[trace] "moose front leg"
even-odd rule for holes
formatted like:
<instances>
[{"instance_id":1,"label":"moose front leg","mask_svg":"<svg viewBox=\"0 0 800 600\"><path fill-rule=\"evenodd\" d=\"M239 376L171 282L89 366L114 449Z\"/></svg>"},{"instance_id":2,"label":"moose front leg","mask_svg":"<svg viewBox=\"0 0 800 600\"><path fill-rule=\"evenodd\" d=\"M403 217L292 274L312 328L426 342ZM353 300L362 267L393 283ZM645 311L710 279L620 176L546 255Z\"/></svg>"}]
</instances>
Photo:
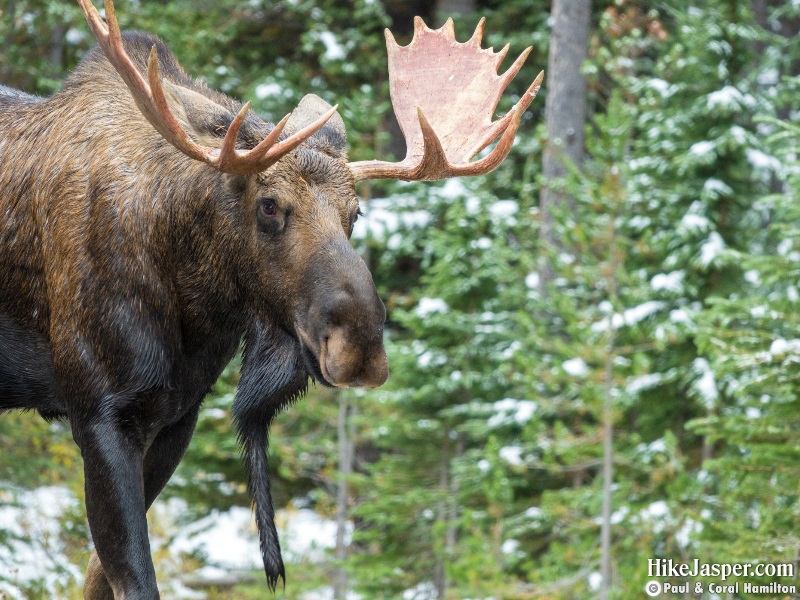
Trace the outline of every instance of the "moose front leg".
<instances>
[{"instance_id":1,"label":"moose front leg","mask_svg":"<svg viewBox=\"0 0 800 600\"><path fill-rule=\"evenodd\" d=\"M150 508L174 472L186 451L196 426L200 406L198 402L192 409L177 422L161 430L147 450L144 460L143 471L145 501L146 509ZM84 600L114 600L113 592L106 577L96 551L93 551L87 570L84 588Z\"/></svg>"},{"instance_id":2,"label":"moose front leg","mask_svg":"<svg viewBox=\"0 0 800 600\"><path fill-rule=\"evenodd\" d=\"M150 550L146 517L143 471L144 443L135 432L138 428L113 417L104 415L87 424L73 425L76 441L80 447L84 462L86 506L90 530L103 571L117 600L158 600L159 596Z\"/></svg>"}]
</instances>

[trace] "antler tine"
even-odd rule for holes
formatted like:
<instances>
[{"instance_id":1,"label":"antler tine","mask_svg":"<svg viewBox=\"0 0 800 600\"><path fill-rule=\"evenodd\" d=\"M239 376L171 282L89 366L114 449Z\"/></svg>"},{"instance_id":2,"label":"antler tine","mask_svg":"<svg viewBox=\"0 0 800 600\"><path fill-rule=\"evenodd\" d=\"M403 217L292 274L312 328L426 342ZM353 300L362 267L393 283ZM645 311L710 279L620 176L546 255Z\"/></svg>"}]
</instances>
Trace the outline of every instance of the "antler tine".
<instances>
[{"instance_id":1,"label":"antler tine","mask_svg":"<svg viewBox=\"0 0 800 600\"><path fill-rule=\"evenodd\" d=\"M120 34L114 47L120 59L131 64L129 69L142 82L138 85L132 85L119 68L117 69L125 80L137 104L144 115L166 140L193 159L208 162L202 147L192 141L170 110L159 72L157 50L155 44L151 49L148 61L148 77L150 85L145 82L125 52ZM134 83L138 83L133 76Z\"/></svg>"},{"instance_id":2,"label":"antler tine","mask_svg":"<svg viewBox=\"0 0 800 600\"><path fill-rule=\"evenodd\" d=\"M469 42L479 47L481 43L483 35L486 18L482 17L477 25L472 37L470 38Z\"/></svg>"},{"instance_id":3,"label":"antler tine","mask_svg":"<svg viewBox=\"0 0 800 600\"><path fill-rule=\"evenodd\" d=\"M335 105L313 122L280 142L275 143L291 115L286 115L266 138L251 150L245 153L237 152L234 159L236 163L229 166L224 164L222 170L228 172L238 172L242 174L251 174L264 171L283 156L293 150L322 127L338 109L338 105Z\"/></svg>"},{"instance_id":4,"label":"antler tine","mask_svg":"<svg viewBox=\"0 0 800 600\"><path fill-rule=\"evenodd\" d=\"M501 64L505 58L510 48L510 44L507 43L504 47L495 54L495 68L499 68Z\"/></svg>"},{"instance_id":5,"label":"antler tine","mask_svg":"<svg viewBox=\"0 0 800 600\"><path fill-rule=\"evenodd\" d=\"M334 107L308 126L278 143L278 139L288 118L284 118L261 143L251 150L245 152L236 150L238 134L249 110L250 102L246 103L232 121L222 142L221 149L200 145L193 140L171 111L160 73L156 45L151 50L148 62L146 80L125 50L120 29L116 18L113 0L105 0L106 23L90 0L77 0L80 5L100 47L125 83L142 114L165 139L179 150L191 158L205 163L223 172L241 175L250 175L263 171L320 129L336 111Z\"/></svg>"},{"instance_id":6,"label":"antler tine","mask_svg":"<svg viewBox=\"0 0 800 600\"><path fill-rule=\"evenodd\" d=\"M494 169L507 157L524 113L540 88L543 76L542 71L510 112L493 122L492 115L503 92L531 52L531 48L526 49L501 76L496 71L508 50L508 44L497 53L480 48L485 20L479 22L472 37L463 44L454 39L452 21L448 20L439 30L431 30L417 17L413 41L406 47L399 47L388 30L386 36L389 59L390 90L397 119L406 138L407 156L399 164L380 161L362 161L349 164L356 181L371 179L434 180L457 176L485 174ZM477 153L499 138L497 145L488 155L474 162L470 162Z\"/></svg>"},{"instance_id":7,"label":"antler tine","mask_svg":"<svg viewBox=\"0 0 800 600\"><path fill-rule=\"evenodd\" d=\"M503 90L511 82L518 73L528 56L532 50L532 46L524 50L511 66L502 76L502 84Z\"/></svg>"}]
</instances>

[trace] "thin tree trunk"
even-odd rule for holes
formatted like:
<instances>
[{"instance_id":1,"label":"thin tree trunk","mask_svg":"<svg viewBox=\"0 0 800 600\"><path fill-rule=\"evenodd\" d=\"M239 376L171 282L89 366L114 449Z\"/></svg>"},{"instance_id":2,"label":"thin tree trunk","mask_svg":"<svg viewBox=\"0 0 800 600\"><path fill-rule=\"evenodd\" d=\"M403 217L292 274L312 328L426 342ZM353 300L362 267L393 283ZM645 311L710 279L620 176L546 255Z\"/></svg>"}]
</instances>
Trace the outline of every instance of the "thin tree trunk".
<instances>
[{"instance_id":1,"label":"thin tree trunk","mask_svg":"<svg viewBox=\"0 0 800 600\"><path fill-rule=\"evenodd\" d=\"M611 525L613 466L613 368L615 350L615 330L612 322L613 316L612 310L608 318L608 331L605 363L603 419L603 480L602 503L601 548L601 574L602 578L601 599L608 600L611 583ZM610 291L612 296L616 294L616 268L614 264L614 271L609 278L609 283L615 288ZM612 254L616 250L612 247Z\"/></svg>"},{"instance_id":2,"label":"thin tree trunk","mask_svg":"<svg viewBox=\"0 0 800 600\"><path fill-rule=\"evenodd\" d=\"M600 594L601 600L608 600L612 585L612 525L611 520L614 453L613 449L614 395L614 365L616 357L616 332L613 321L614 314L618 301L618 273L623 267L624 257L618 243L618 237L616 227L616 216L624 202L624 184L616 173L612 172L608 177L612 177L613 205L608 223L608 237L607 298L611 306L607 321L608 325L604 369L604 393L602 413L603 445L603 475L601 533L601 574L602 580Z\"/></svg>"},{"instance_id":3,"label":"thin tree trunk","mask_svg":"<svg viewBox=\"0 0 800 600\"><path fill-rule=\"evenodd\" d=\"M457 478L452 476L452 468L451 470L448 509L448 524L446 538L446 544L447 556L451 555L455 548L457 540L457 531L456 520L458 516L458 504L459 482ZM463 436L459 434L457 439L455 451L453 459L458 459L464 455L464 440Z\"/></svg>"},{"instance_id":4,"label":"thin tree trunk","mask_svg":"<svg viewBox=\"0 0 800 600\"><path fill-rule=\"evenodd\" d=\"M337 522L335 554L338 565L334 574L334 600L344 600L347 592L347 574L343 564L348 554L348 549L346 541L349 493L348 482L353 466L353 448L351 430L348 426L349 422L352 426L352 415L348 414L350 410L347 394L339 391L339 410L337 426L338 440L339 463L337 489Z\"/></svg>"},{"instance_id":5,"label":"thin tree trunk","mask_svg":"<svg viewBox=\"0 0 800 600\"><path fill-rule=\"evenodd\" d=\"M439 484L440 498L437 508L437 518L440 523L447 523L449 515L449 493L450 489L449 478L451 455L451 443L446 431L444 441L441 451L441 459ZM437 598L446 598L448 584L446 574L446 563L447 543L446 539L441 550L437 555L434 570L434 582L437 592Z\"/></svg>"},{"instance_id":6,"label":"thin tree trunk","mask_svg":"<svg viewBox=\"0 0 800 600\"><path fill-rule=\"evenodd\" d=\"M476 0L438 0L436 10L438 20L442 23L449 17L454 16L463 15L475 12L477 8L477 4Z\"/></svg>"},{"instance_id":7,"label":"thin tree trunk","mask_svg":"<svg viewBox=\"0 0 800 600\"><path fill-rule=\"evenodd\" d=\"M4 43L4 47L7 48L11 47L15 28L16 0L10 0L7 5L5 11L8 22L8 31ZM0 68L0 84L5 84L9 83L9 78L11 73L11 69L10 65L2 65Z\"/></svg>"},{"instance_id":8,"label":"thin tree trunk","mask_svg":"<svg viewBox=\"0 0 800 600\"><path fill-rule=\"evenodd\" d=\"M49 57L53 72L59 74L64 70L64 53L66 29L66 24L60 21L55 24L51 37L51 41Z\"/></svg>"},{"instance_id":9,"label":"thin tree trunk","mask_svg":"<svg viewBox=\"0 0 800 600\"><path fill-rule=\"evenodd\" d=\"M547 137L543 158L543 185L540 196L540 207L542 218L542 259L540 281L543 291L553 276L553 269L547 257L548 253L559 245L553 230L554 213L573 204L569 196L552 189L551 182L567 174L566 162L581 165L584 151L584 127L586 119L586 84L580 70L588 52L588 41L591 10L591 0L553 0L551 14L553 24L549 52L547 78L547 97L545 109Z\"/></svg>"}]
</instances>

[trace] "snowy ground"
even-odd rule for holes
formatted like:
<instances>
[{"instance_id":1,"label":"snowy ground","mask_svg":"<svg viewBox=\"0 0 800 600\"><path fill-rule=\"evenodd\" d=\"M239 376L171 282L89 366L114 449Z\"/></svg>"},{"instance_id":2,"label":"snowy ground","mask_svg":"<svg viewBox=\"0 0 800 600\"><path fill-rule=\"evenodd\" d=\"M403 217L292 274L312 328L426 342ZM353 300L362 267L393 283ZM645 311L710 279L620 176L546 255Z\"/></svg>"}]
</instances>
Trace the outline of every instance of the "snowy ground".
<instances>
[{"instance_id":1,"label":"snowy ground","mask_svg":"<svg viewBox=\"0 0 800 600\"><path fill-rule=\"evenodd\" d=\"M26 599L25 589L38 582L55 598L58 589L70 583L82 581L83 565L73 565L65 554L64 542L59 536L65 513L79 502L68 489L57 487L46 487L30 491L7 488L0 489L0 578L0 596L15 600ZM187 524L181 524L181 515L186 514L186 503L177 499L155 504L148 518L157 534L151 534L153 550L167 547L170 558L162 567L176 569L184 555L200 556L206 566L194 574L210 580L243 570L260 569L262 565L256 529L251 509L243 507L234 507L224 512L215 511L200 520ZM282 509L276 516L284 559L288 562L322 561L326 551L335 545L336 524L307 509ZM181 585L176 578L162 596L173 600L203 598L203 594ZM321 600L329 596L329 590L322 589L309 596L308 600Z\"/></svg>"}]
</instances>

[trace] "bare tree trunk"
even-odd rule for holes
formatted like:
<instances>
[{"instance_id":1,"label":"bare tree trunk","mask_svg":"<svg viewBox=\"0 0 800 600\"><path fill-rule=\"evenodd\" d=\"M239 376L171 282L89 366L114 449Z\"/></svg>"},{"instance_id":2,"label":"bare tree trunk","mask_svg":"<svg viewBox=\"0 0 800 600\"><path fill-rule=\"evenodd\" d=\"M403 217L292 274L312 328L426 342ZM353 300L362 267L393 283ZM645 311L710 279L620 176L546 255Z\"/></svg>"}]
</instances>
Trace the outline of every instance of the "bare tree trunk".
<instances>
[{"instance_id":1,"label":"bare tree trunk","mask_svg":"<svg viewBox=\"0 0 800 600\"><path fill-rule=\"evenodd\" d=\"M53 72L57 74L61 73L64 67L64 52L66 29L65 23L58 21L55 25L51 37L51 44L49 53L49 57Z\"/></svg>"},{"instance_id":2,"label":"bare tree trunk","mask_svg":"<svg viewBox=\"0 0 800 600\"><path fill-rule=\"evenodd\" d=\"M543 159L543 185L540 197L542 224L543 259L540 280L543 289L552 279L552 267L546 257L549 251L558 246L553 230L553 213L562 207L571 205L572 201L567 195L551 189L550 182L567 174L566 161L581 165L584 151L584 127L586 119L586 84L580 70L588 52L588 41L591 10L591 0L553 0L551 14L553 25L548 58L546 116L547 139Z\"/></svg>"},{"instance_id":3,"label":"bare tree trunk","mask_svg":"<svg viewBox=\"0 0 800 600\"><path fill-rule=\"evenodd\" d=\"M444 442L441 451L441 459L439 485L440 497L437 508L437 518L441 524L448 521L449 513L449 495L450 489L449 482L449 478L451 454L451 446L449 438L445 432ZM434 582L437 592L437 598L445 598L448 585L446 574L446 562L447 544L445 540L441 552L437 554L434 570Z\"/></svg>"},{"instance_id":4,"label":"bare tree trunk","mask_svg":"<svg viewBox=\"0 0 800 600\"><path fill-rule=\"evenodd\" d=\"M443 23L448 17L468 14L475 12L477 8L477 4L476 0L439 0L436 7L437 17L440 23Z\"/></svg>"},{"instance_id":5,"label":"bare tree trunk","mask_svg":"<svg viewBox=\"0 0 800 600\"><path fill-rule=\"evenodd\" d=\"M8 23L8 30L4 44L4 48L10 48L13 39L16 8L16 4L15 0L10 0L5 10L0 12L5 12ZM7 84L11 73L11 65L2 65L0 68L0 84Z\"/></svg>"},{"instance_id":6,"label":"bare tree trunk","mask_svg":"<svg viewBox=\"0 0 800 600\"><path fill-rule=\"evenodd\" d=\"M334 600L344 600L347 592L347 574L343 564L348 554L348 549L346 541L349 493L348 481L353 469L353 456L352 429L347 426L353 424L352 414L348 414L351 410L346 393L339 392L339 412L337 425L339 460L337 491L337 524L335 554L338 564L334 576Z\"/></svg>"}]
</instances>

